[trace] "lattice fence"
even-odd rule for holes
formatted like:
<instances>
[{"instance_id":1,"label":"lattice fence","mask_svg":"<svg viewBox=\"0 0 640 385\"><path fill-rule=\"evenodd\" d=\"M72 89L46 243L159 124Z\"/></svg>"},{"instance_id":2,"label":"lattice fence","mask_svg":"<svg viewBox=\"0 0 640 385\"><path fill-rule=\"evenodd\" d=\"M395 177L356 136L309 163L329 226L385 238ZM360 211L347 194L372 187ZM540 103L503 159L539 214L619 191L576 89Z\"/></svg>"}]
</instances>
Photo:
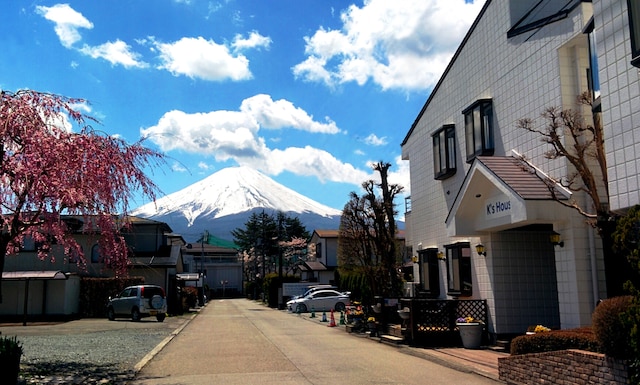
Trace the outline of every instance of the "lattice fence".
<instances>
[{"instance_id":1,"label":"lattice fence","mask_svg":"<svg viewBox=\"0 0 640 385\"><path fill-rule=\"evenodd\" d=\"M411 314L410 320L406 326L410 334L409 336L414 343L421 344L459 344L459 337L456 325L456 320L461 317L471 317L483 321L486 325L488 321L487 306L485 300L448 300L426 299L412 298L414 299L403 299L401 306L410 308ZM485 328L485 340L487 337L487 333Z\"/></svg>"}]
</instances>

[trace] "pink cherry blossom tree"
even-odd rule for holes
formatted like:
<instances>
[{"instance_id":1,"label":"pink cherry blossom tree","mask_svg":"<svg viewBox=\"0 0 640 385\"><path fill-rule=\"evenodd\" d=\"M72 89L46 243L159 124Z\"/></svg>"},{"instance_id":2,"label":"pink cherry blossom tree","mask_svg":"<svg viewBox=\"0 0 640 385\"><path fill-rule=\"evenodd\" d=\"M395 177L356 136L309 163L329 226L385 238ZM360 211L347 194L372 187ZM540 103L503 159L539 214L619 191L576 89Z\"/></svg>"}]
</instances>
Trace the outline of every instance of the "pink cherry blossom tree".
<instances>
[{"instance_id":1,"label":"pink cherry blossom tree","mask_svg":"<svg viewBox=\"0 0 640 385\"><path fill-rule=\"evenodd\" d=\"M159 189L143 171L146 167L164 164L164 155L142 146L140 142L130 145L121 139L94 131L90 124L99 122L78 110L88 103L84 100L28 90L14 92L0 91L0 203L2 210L0 236L0 275L4 270L6 256L16 255L27 236L35 241L40 259L54 258L50 252L52 244L59 245L67 255L77 257L80 265L86 262L82 249L71 235L70 225L63 219L69 216L79 216L92 225L83 227L83 231L92 231L100 235L98 243L105 266L113 270L116 275L126 275L128 263L127 247L120 231L125 227L128 204L134 193L139 191L146 197L154 199ZM2 303L2 293L0 285L0 303Z\"/></svg>"}]
</instances>

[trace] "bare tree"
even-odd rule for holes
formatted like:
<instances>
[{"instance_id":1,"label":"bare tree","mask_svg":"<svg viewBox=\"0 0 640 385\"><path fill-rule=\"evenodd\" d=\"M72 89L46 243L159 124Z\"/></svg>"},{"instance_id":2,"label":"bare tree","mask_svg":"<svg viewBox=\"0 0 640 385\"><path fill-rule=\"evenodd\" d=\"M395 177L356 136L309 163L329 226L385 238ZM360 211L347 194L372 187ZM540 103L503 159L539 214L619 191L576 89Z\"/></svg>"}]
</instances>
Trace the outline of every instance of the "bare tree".
<instances>
[{"instance_id":1,"label":"bare tree","mask_svg":"<svg viewBox=\"0 0 640 385\"><path fill-rule=\"evenodd\" d=\"M362 185L364 192L362 197L352 191L350 201L346 204L342 215L338 241L339 243L338 255L342 272L359 270L367 276L371 291L375 294L384 295L399 295L401 291L401 279L398 273L398 250L396 236L397 230L395 220L396 213L394 202L395 197L404 190L402 186L388 183L388 171L391 165L382 161L373 165L373 170L380 172L381 182L377 183L371 180L365 181Z\"/></svg>"},{"instance_id":2,"label":"bare tree","mask_svg":"<svg viewBox=\"0 0 640 385\"><path fill-rule=\"evenodd\" d=\"M555 199L560 203L577 211L598 228L598 220L607 220L614 215L609 211L609 202L606 158L604 146L604 134L599 113L593 113L593 125L587 123L580 112L570 109L561 109L557 107L549 107L541 114L547 124L542 128L538 128L534 125L534 121L528 118L521 119L517 122L518 127L542 135L542 141L553 147L545 153L546 159L554 159L565 158L571 165L573 169L568 175L548 181L549 189L554 196L557 192L553 185L557 183L574 192L585 192L591 199L592 207L586 207L574 199L567 200ZM592 107L592 98L590 92L585 92L578 99L580 104Z\"/></svg>"},{"instance_id":3,"label":"bare tree","mask_svg":"<svg viewBox=\"0 0 640 385\"><path fill-rule=\"evenodd\" d=\"M558 203L573 209L586 218L588 222L597 229L602 240L607 292L608 296L625 294L624 283L629 280L637 286L640 281L640 276L630 264L626 257L613 249L612 235L615 230L619 215L610 210L604 132L599 112L593 113L593 124L587 123L580 111L550 107L541 114L547 124L542 128L538 128L533 120L526 118L518 121L517 127L542 135L542 141L550 145L551 149L544 154L547 159L566 159L571 166L571 170L567 175L556 178L551 177L546 181L550 192ZM585 193L591 199L589 204L582 203L573 198L568 200L560 198L555 187L558 183L573 192ZM579 105L590 107L593 112L592 97L588 91L578 97Z\"/></svg>"}]
</instances>

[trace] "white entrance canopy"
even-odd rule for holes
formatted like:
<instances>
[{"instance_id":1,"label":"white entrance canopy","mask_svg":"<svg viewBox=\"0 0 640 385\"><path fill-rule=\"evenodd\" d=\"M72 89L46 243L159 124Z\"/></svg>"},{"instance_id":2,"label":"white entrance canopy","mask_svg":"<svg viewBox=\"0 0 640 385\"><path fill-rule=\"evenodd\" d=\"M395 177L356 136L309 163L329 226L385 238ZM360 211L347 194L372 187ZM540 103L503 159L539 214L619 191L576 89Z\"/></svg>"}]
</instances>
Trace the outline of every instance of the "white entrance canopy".
<instances>
[{"instance_id":1,"label":"white entrance canopy","mask_svg":"<svg viewBox=\"0 0 640 385\"><path fill-rule=\"evenodd\" d=\"M476 236L485 232L496 231L533 224L554 222L566 218L566 211L554 200L566 200L571 197L571 193L545 175L541 171L519 157L509 156L483 156L475 159L465 178L446 219L447 235L452 236Z\"/></svg>"}]
</instances>

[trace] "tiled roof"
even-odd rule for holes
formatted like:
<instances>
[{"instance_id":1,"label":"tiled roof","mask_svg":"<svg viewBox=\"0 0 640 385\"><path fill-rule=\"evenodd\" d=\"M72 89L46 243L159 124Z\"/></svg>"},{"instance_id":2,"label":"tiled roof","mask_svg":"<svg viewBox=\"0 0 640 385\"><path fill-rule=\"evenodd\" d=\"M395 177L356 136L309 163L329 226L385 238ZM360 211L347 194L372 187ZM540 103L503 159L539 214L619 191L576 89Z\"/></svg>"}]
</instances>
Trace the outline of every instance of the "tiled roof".
<instances>
[{"instance_id":1,"label":"tiled roof","mask_svg":"<svg viewBox=\"0 0 640 385\"><path fill-rule=\"evenodd\" d=\"M500 179L516 193L524 199L537 200L555 199L543 177L539 176L534 168L522 160L509 156L480 156L475 159L480 162L497 177ZM563 200L564 196L560 191L556 190L556 198Z\"/></svg>"}]
</instances>

